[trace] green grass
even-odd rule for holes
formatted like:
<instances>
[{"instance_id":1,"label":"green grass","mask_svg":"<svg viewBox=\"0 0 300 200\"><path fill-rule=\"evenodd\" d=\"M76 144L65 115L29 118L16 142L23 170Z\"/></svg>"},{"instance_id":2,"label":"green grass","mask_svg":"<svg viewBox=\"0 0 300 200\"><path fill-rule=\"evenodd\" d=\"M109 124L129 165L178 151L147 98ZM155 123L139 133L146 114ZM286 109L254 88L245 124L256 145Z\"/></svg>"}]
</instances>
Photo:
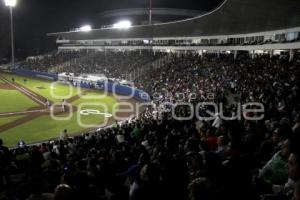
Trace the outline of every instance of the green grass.
<instances>
[{"instance_id":1,"label":"green grass","mask_svg":"<svg viewBox=\"0 0 300 200\"><path fill-rule=\"evenodd\" d=\"M53 138L59 137L63 130L67 129L70 135L75 133L84 132L87 128L96 127L104 122L104 115L81 115L79 111L76 112L74 112L71 118L67 120L63 120L59 121L52 119L49 115L43 116L16 127L8 130L0 134L6 145L10 147L15 146L20 139L22 139L28 143L36 142ZM82 98L76 101L75 101L73 105L79 105L83 103L102 103L107 105L107 109L108 113L113 113L113 106L117 103L116 100L111 97L105 97L101 99L84 99ZM101 107L96 105L86 105L82 106L82 110L87 109L96 109L102 112L105 110ZM59 115L55 117L62 119L68 117L65 115ZM79 125L79 120L86 126L83 127ZM92 95L96 94L92 92ZM90 97L90 94L86 95Z\"/></svg>"},{"instance_id":2,"label":"green grass","mask_svg":"<svg viewBox=\"0 0 300 200\"><path fill-rule=\"evenodd\" d=\"M44 97L54 102L59 102L63 100L61 99L67 99L74 96L79 94L80 90L77 88L63 84L55 83L49 81L26 77L27 81L28 82L24 83L24 77L12 74L2 73L4 74L0 74L1 75L7 79L11 80L13 76L16 82L27 88Z\"/></svg>"},{"instance_id":3,"label":"green grass","mask_svg":"<svg viewBox=\"0 0 300 200\"><path fill-rule=\"evenodd\" d=\"M10 116L4 117L0 117L0 126L7 124L16 120L20 118L24 117L24 115L19 115L15 116Z\"/></svg>"},{"instance_id":4,"label":"green grass","mask_svg":"<svg viewBox=\"0 0 300 200\"><path fill-rule=\"evenodd\" d=\"M0 99L1 97L0 104L0 111L3 112L11 112L24 111L32 107L38 106L38 104L37 103L33 101L25 95L20 92L16 90L8 90L0 89Z\"/></svg>"},{"instance_id":5,"label":"green grass","mask_svg":"<svg viewBox=\"0 0 300 200\"><path fill-rule=\"evenodd\" d=\"M67 129L69 133L74 133L84 131L85 128L80 127L77 122L77 116L73 115L72 119L65 121L57 121L50 118L50 116L43 116L38 118L34 120L18 126L1 133L1 136L7 146L11 147L16 145L19 140L22 139L28 143L36 142L49 139L50 138L54 138L59 137L63 130ZM103 118L96 119L98 122L103 121Z\"/></svg>"},{"instance_id":6,"label":"green grass","mask_svg":"<svg viewBox=\"0 0 300 200\"><path fill-rule=\"evenodd\" d=\"M59 120L59 121L52 119L50 115L45 115L0 133L0 136L8 147L14 147L21 138L27 143L32 143L59 137L63 130L67 128L69 135L73 134L83 132L89 128L96 127L104 122L106 118L102 115L83 115L78 111L73 113L72 117L67 120ZM117 102L113 97L105 96L102 97L103 93L95 90L87 90L83 89L82 91L85 95L71 104L78 107L82 104L81 109L89 109L98 110L101 112L106 112L111 114L114 112L113 108L118 109ZM1 74L10 80L13 76L16 82L23 85L44 97L56 102L61 102L61 98L55 98L51 96L50 90L51 82L35 79L27 78L27 83L23 82L24 77L8 74ZM54 92L58 95L66 95L70 89L67 86L60 84L55 86ZM19 97L17 98L13 95L7 95L16 102L11 104L19 103L20 101ZM79 91L73 90L70 95L73 96L79 94ZM101 103L105 105L107 109L105 109L101 106L94 104ZM88 126L80 127L79 121ZM61 119L66 115L58 115L57 117ZM6 106L2 108L0 106L0 112L4 112L3 110ZM36 87L43 87L47 89L39 89ZM1 94L1 102L3 101Z\"/></svg>"},{"instance_id":7,"label":"green grass","mask_svg":"<svg viewBox=\"0 0 300 200\"><path fill-rule=\"evenodd\" d=\"M92 93L90 93L72 103L80 109L78 112L77 110L77 119L81 121L84 124L91 126L99 124L104 121L103 115L84 115L80 114L80 111L81 110L91 109L93 110L97 110L103 113L106 113L113 114L113 109L115 105L116 110L118 108L117 103L115 99L107 96L99 98L95 98L101 93L90 92ZM92 97L96 97L92 99L91 100ZM96 105L99 104L101 105Z\"/></svg>"},{"instance_id":8,"label":"green grass","mask_svg":"<svg viewBox=\"0 0 300 200\"><path fill-rule=\"evenodd\" d=\"M112 97L106 96L102 96L103 94L99 92L91 91L90 91L85 95L83 96L79 99L73 102L72 104L79 107L80 105L84 105L84 109L98 109L102 111L106 110L102 108L104 106L98 105L93 105L99 103L103 104L107 106L107 111L108 113L112 113L112 109L113 105L117 103L115 99ZM91 105L86 105L89 104Z\"/></svg>"}]
</instances>

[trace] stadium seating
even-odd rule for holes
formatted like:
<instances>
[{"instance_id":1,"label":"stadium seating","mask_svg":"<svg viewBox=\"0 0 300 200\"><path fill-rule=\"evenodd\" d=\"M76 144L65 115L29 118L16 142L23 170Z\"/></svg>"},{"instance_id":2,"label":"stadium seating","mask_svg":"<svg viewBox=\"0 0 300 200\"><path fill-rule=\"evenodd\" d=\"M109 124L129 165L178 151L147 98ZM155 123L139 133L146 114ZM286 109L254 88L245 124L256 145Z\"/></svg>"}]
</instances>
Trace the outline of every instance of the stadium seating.
<instances>
[{"instance_id":1,"label":"stadium seating","mask_svg":"<svg viewBox=\"0 0 300 200\"><path fill-rule=\"evenodd\" d=\"M81 199L128 199L132 200L171 199L209 200L214 199L291 199L295 187L299 187L300 172L299 129L300 125L299 98L300 58L297 54L290 63L286 57L261 55L252 59L247 55L240 55L237 59L233 59L233 55L223 54L218 56L209 54L199 55L195 53L185 54L160 54L131 52L125 53L107 52L106 57L103 52L88 53L84 52L69 52L36 61L26 62L22 67L39 71L58 70L92 73L105 72L108 77L124 78L124 73L163 56L167 56L166 63L135 80L136 87L143 89L151 95L154 106L150 106L133 120L115 124L111 127L94 133L84 133L80 135L47 142L40 144L9 150L0 143L0 195L0 199ZM234 117L239 111L238 103L256 102L264 104L264 120L249 121L243 118L239 120L202 120L196 117L186 120L173 119L171 115L172 106L184 102L196 105L202 102L224 103L224 114L228 117ZM177 116L186 117L193 111L185 106L177 106L175 112ZM196 111L204 117L211 108L207 104ZM247 115L255 116L257 111L253 111ZM75 58L77 62L67 63ZM171 107L166 106L167 101Z\"/></svg>"}]
</instances>

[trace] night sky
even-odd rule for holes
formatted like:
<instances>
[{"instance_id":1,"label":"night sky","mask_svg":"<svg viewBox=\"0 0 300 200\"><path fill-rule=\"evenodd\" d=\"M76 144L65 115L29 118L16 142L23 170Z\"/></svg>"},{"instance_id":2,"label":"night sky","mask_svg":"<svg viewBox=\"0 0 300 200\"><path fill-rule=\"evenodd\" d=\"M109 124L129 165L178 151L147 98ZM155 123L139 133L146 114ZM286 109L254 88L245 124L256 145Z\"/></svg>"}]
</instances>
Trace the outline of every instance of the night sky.
<instances>
[{"instance_id":1,"label":"night sky","mask_svg":"<svg viewBox=\"0 0 300 200\"><path fill-rule=\"evenodd\" d=\"M149 3L149 0L18 0L18 4L14 9L14 19L15 41L16 57L23 58L30 55L35 55L45 53L56 49L55 40L46 36L46 33L53 32L67 31L73 28L79 27L84 24L89 24L93 25L96 14L109 10L115 9L148 7ZM153 0L153 7L160 7L177 8L201 10L210 10L217 6L221 0ZM10 57L10 41L9 8L4 6L4 0L0 0L0 61L5 57Z\"/></svg>"}]
</instances>

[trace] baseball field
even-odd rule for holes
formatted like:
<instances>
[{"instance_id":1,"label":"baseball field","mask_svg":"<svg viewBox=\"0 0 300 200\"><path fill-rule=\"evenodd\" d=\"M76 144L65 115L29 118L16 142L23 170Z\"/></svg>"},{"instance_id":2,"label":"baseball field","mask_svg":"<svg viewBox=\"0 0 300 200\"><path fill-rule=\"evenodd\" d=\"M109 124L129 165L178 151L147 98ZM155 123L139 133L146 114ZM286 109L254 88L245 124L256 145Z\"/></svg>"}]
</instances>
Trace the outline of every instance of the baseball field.
<instances>
[{"instance_id":1,"label":"baseball field","mask_svg":"<svg viewBox=\"0 0 300 200\"><path fill-rule=\"evenodd\" d=\"M104 94L100 91L89 89L85 89L74 87L70 85L39 79L24 77L13 74L0 72L0 136L6 146L13 147L17 145L18 141L24 140L26 144L34 143L60 137L66 128L68 135L78 134L114 123L114 114L119 108L119 100L115 97L109 94Z\"/></svg>"}]
</instances>

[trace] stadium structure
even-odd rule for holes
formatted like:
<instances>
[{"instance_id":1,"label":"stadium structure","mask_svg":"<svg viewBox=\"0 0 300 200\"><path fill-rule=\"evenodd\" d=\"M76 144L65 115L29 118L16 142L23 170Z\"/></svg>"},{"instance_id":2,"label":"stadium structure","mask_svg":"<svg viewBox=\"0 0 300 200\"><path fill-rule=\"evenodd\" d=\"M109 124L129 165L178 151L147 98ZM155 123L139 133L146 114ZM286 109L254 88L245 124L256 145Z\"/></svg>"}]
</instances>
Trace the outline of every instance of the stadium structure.
<instances>
[{"instance_id":1,"label":"stadium structure","mask_svg":"<svg viewBox=\"0 0 300 200\"><path fill-rule=\"evenodd\" d=\"M116 23L119 21L126 19L132 22L132 25L145 25L149 24L149 9L143 8L133 8L129 9L123 9L111 10L97 14L96 17L96 27L107 27L104 25L108 25ZM205 11L192 10L186 9L164 8L152 8L152 23L160 23L167 22L189 18L195 17L203 14L207 12Z\"/></svg>"},{"instance_id":2,"label":"stadium structure","mask_svg":"<svg viewBox=\"0 0 300 200\"><path fill-rule=\"evenodd\" d=\"M162 21L151 24L138 25L144 23L148 14L147 9L125 9L105 12L98 15L99 23L110 22L114 23L116 20L130 16L134 16L134 25L127 27L103 27L98 29L53 33L49 33L48 37L55 37L58 45L58 55L44 55L26 58L27 65L34 69L32 62L41 60L50 66L46 70L44 65L42 69L53 74L45 74L45 72L31 72L24 69L12 69L16 74L66 82L70 81L73 86L80 86L84 88L92 88L103 89L111 92L116 91L122 95L133 94L133 99L144 102L150 100L150 96L143 89L131 87L135 82L142 82L144 76L170 62L170 55L186 55L191 53L199 55L212 54L219 56L223 54L232 54L235 60L239 54L249 54L253 59L258 55L268 54L270 58L274 55L287 56L291 62L300 48L300 17L298 12L300 7L299 1L293 0L286 4L283 0L267 1L252 0L241 2L237 0L225 0L214 9L205 13L197 11L174 9L153 9L153 22ZM114 54L106 55L110 52L114 52L116 56L126 59L131 56L136 56L135 51L141 56L135 64L130 63L122 69L109 69L100 67L116 61L112 61ZM24 94L28 96L41 106L45 105L43 98L49 99L49 95L43 96L38 89L51 87L47 86L28 88L25 92L21 89ZM121 84L116 90L111 83L105 85L102 75L95 76L93 69L99 67L97 73L105 72L109 80ZM10 74L2 77L4 83L12 78ZM2 131L8 130L13 124L2 127ZM52 98L50 104L59 102L58 98ZM56 65L51 64L51 60L61 60ZM177 19L180 15L181 20L169 21L167 20ZM38 101L32 95L39 95ZM67 88L62 86L63 94ZM48 137L37 137L42 140ZM32 113L41 111L34 109ZM80 74L86 71L90 74ZM9 114L4 112L1 116ZM82 56L78 52L84 52ZM80 92L73 95L81 95ZM64 71L67 66L68 72ZM43 86L44 83L37 82ZM143 59L144 54L147 59ZM27 86L22 83L22 87Z\"/></svg>"},{"instance_id":3,"label":"stadium structure","mask_svg":"<svg viewBox=\"0 0 300 200\"><path fill-rule=\"evenodd\" d=\"M113 23L121 17L140 15L132 25L125 23L93 29L89 27L67 32L49 33L48 37L55 37L59 49L49 54L31 57L15 66L3 68L0 72L0 199L32 199L117 200L121 199L140 200L167 199L190 200L238 199L249 200L300 200L300 45L300 0L225 0L210 12L188 15L182 10L155 10L159 14L174 16L158 22L154 16L152 23L146 23L146 10L133 10L111 11L98 16L106 21L99 20L99 24ZM9 149L4 146L15 147L17 142L18 147ZM187 18L177 19L179 15Z\"/></svg>"},{"instance_id":4,"label":"stadium structure","mask_svg":"<svg viewBox=\"0 0 300 200\"><path fill-rule=\"evenodd\" d=\"M248 51L253 55L260 52L267 52L271 55L278 52L277 50L283 50L288 51L292 60L295 50L299 49L299 6L298 1L290 1L288 4L282 0L270 1L261 1L257 0L251 1L225 0L216 8L209 12L199 16L183 20L147 25L143 25L133 26L128 29L120 29L118 30L111 28L94 29L89 32L72 32L48 33L49 36L57 37L57 43L60 44L59 50L84 49L89 49L104 50L113 49L122 50L147 49L155 51L196 51L200 52L210 51L215 53L229 51L236 55L240 51Z\"/></svg>"},{"instance_id":5,"label":"stadium structure","mask_svg":"<svg viewBox=\"0 0 300 200\"><path fill-rule=\"evenodd\" d=\"M268 54L270 58L275 55L287 56L291 62L300 48L300 20L299 11L300 5L298 1L292 0L287 4L282 0L268 1L251 0L242 2L235 0L225 0L214 9L205 13L197 11L174 9L153 9L153 23L141 25L147 15L147 9L129 9L110 11L97 15L106 23L130 16L136 16L134 24L128 27L103 27L98 29L53 33L49 33L48 36L57 38L58 49L59 55L44 55L33 57L28 57L26 61L30 68L34 69L33 63L40 60L50 66L41 68L52 74L35 71L31 72L24 69L11 69L16 74L66 82L70 81L73 86L80 86L84 88L90 88L103 89L111 92L115 91L125 96L133 93L133 98L138 101L149 101L152 94L148 95L145 91L132 87L136 81L141 82L144 76L168 63L172 54L183 55L191 53L199 55L212 54L219 56L224 53L233 55L235 60L239 54L249 54L253 59L257 55ZM140 59L135 64L128 62L129 67L124 65L124 69L109 69L103 65L108 65L113 62L114 54L106 55L110 52L115 52L115 55L126 59L131 56L137 56L134 52L139 52ZM25 80L22 87L15 86L41 106L46 104L42 99L50 99L34 87L23 91ZM110 84L105 84L103 80L104 76L94 76L93 68L99 68L97 73L105 72L109 77ZM10 74L0 78L5 82L12 78ZM59 102L58 98L52 98L50 104ZM1 131L8 130L12 125L2 127ZM55 65L50 62L56 59L61 60ZM114 88L112 82L120 84L117 89ZM31 111L29 112L40 112L39 108ZM167 20L178 19L179 15L181 20L169 21ZM75 52L85 52L83 56ZM12 113L2 113L3 117ZM38 100L33 96L39 94ZM144 52L148 59L143 58ZM80 74L86 71L90 74ZM68 72L63 71L67 66ZM74 93L80 97L81 93ZM48 87L41 86L37 89ZM163 22L155 22L159 19ZM74 107L76 111L78 105Z\"/></svg>"}]
</instances>

